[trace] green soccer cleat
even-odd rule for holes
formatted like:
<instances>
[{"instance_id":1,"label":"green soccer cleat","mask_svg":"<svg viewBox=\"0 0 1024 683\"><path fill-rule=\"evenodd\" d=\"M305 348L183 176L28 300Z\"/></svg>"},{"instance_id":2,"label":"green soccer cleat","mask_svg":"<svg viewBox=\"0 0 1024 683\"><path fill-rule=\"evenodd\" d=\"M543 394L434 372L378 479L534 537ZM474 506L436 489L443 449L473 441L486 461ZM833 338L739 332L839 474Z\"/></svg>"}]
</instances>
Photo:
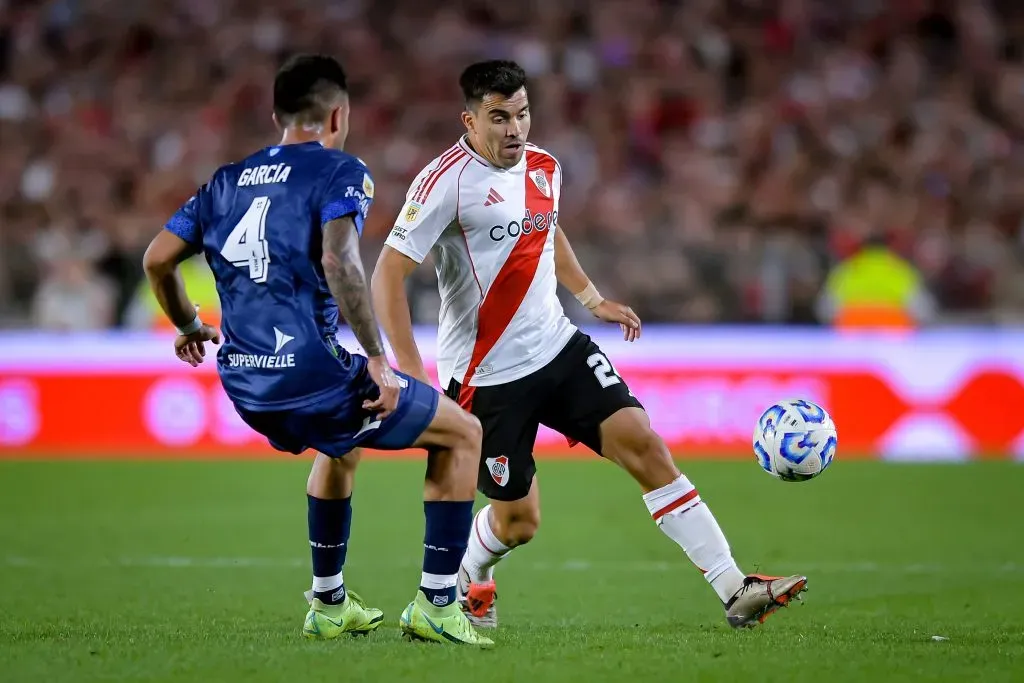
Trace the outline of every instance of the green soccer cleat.
<instances>
[{"instance_id":1,"label":"green soccer cleat","mask_svg":"<svg viewBox=\"0 0 1024 683\"><path fill-rule=\"evenodd\" d=\"M304 637L318 639L334 639L346 633L353 635L366 635L380 627L383 622L383 614L381 610L367 607L356 593L348 591L344 602L338 605L326 605L307 592L307 596L310 606L303 625L302 633Z\"/></svg>"},{"instance_id":2,"label":"green soccer cleat","mask_svg":"<svg viewBox=\"0 0 1024 683\"><path fill-rule=\"evenodd\" d=\"M494 643L491 639L478 635L456 602L444 607L437 607L430 603L422 591L418 591L415 601L411 602L401 615L400 626L402 631L408 639L461 645L468 645L484 648L493 647Z\"/></svg>"}]
</instances>

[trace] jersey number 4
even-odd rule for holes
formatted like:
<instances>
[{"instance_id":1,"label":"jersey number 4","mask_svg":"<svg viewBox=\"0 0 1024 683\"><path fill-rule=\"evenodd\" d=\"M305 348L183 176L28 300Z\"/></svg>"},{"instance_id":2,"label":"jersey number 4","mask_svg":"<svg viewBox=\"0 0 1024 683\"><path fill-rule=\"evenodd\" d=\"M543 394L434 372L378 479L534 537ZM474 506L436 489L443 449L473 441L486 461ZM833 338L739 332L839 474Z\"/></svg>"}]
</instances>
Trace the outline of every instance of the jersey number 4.
<instances>
[{"instance_id":1,"label":"jersey number 4","mask_svg":"<svg viewBox=\"0 0 1024 683\"><path fill-rule=\"evenodd\" d=\"M243 268L248 267L250 278L257 283L266 283L270 260L268 243L265 236L266 218L271 203L269 197L263 196L254 198L249 208L232 230L227 239L220 253L227 260L237 267Z\"/></svg>"}]
</instances>

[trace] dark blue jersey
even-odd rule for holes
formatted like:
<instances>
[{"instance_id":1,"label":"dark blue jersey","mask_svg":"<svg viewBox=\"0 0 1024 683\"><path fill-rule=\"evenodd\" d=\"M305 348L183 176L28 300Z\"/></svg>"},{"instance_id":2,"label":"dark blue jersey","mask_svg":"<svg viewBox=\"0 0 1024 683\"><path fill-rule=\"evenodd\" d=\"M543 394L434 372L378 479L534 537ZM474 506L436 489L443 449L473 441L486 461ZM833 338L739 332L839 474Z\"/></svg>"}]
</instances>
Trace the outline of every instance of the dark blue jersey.
<instances>
[{"instance_id":1,"label":"dark blue jersey","mask_svg":"<svg viewBox=\"0 0 1024 683\"><path fill-rule=\"evenodd\" d=\"M214 275L222 309L223 344L218 354L218 369L226 391L235 403L250 410L281 410L315 403L328 390L337 390L356 380L364 361L352 357L334 343L340 314L326 284L321 264L323 224L340 217L351 216L360 234L374 194L372 178L363 163L354 156L313 143L268 147L235 164L224 166L170 219L165 228L203 252Z\"/></svg>"}]
</instances>

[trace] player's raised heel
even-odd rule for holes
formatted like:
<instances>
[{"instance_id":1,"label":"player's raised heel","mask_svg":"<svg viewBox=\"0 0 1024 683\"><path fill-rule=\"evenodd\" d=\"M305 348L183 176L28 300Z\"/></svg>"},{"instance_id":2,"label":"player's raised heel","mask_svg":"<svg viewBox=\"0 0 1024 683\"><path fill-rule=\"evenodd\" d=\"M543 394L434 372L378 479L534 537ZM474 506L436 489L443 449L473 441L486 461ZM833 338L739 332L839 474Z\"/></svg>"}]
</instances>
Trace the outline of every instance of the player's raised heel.
<instances>
[{"instance_id":1,"label":"player's raised heel","mask_svg":"<svg viewBox=\"0 0 1024 683\"><path fill-rule=\"evenodd\" d=\"M351 635L366 635L380 627L383 622L383 614L381 610L367 607L358 595L349 591L344 602L339 605L326 605L307 592L307 600L311 603L303 625L302 633L304 637L316 639L333 639L347 633Z\"/></svg>"},{"instance_id":2,"label":"player's raised heel","mask_svg":"<svg viewBox=\"0 0 1024 683\"><path fill-rule=\"evenodd\" d=\"M788 606L793 599L799 600L799 594L807 589L807 578L799 575L784 577L773 577L758 575L751 575L746 577L743 585L726 605L726 616L729 624L735 628L750 628L762 623L779 608Z\"/></svg>"},{"instance_id":3,"label":"player's raised heel","mask_svg":"<svg viewBox=\"0 0 1024 683\"><path fill-rule=\"evenodd\" d=\"M496 585L493 580L481 583L471 583L468 572L462 567L460 567L457 584L457 602L471 624L477 628L483 628L496 629L498 625L496 610Z\"/></svg>"},{"instance_id":4,"label":"player's raised heel","mask_svg":"<svg viewBox=\"0 0 1024 683\"><path fill-rule=\"evenodd\" d=\"M429 602L421 590L413 602L409 604L402 614L400 620L400 628L407 639L445 644L468 645L483 648L493 647L494 643L491 639L478 635L457 604L453 604L440 608L436 607Z\"/></svg>"}]
</instances>

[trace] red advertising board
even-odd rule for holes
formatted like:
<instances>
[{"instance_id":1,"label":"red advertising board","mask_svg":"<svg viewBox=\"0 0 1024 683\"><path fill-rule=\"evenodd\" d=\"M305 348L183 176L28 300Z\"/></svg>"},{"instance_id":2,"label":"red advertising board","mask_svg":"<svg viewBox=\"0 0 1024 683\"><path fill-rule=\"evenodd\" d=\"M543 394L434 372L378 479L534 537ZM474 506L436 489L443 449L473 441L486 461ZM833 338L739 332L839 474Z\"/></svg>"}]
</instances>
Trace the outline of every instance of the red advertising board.
<instances>
[{"instance_id":1,"label":"red advertising board","mask_svg":"<svg viewBox=\"0 0 1024 683\"><path fill-rule=\"evenodd\" d=\"M609 336L597 339L648 411L657 430L679 456L750 457L751 434L758 414L777 399L801 397L817 401L831 412L838 427L840 456L906 459L1024 458L1024 334L975 331L921 333L910 337L853 337L822 332L664 329L651 330L634 346ZM212 362L196 370L175 360L166 337L112 335L73 337L34 335L0 336L0 457L256 457L275 453L240 420L222 390ZM544 430L538 440L538 455L587 455L582 445L570 450L560 435ZM425 355L432 358L431 330L421 330Z\"/></svg>"}]
</instances>

